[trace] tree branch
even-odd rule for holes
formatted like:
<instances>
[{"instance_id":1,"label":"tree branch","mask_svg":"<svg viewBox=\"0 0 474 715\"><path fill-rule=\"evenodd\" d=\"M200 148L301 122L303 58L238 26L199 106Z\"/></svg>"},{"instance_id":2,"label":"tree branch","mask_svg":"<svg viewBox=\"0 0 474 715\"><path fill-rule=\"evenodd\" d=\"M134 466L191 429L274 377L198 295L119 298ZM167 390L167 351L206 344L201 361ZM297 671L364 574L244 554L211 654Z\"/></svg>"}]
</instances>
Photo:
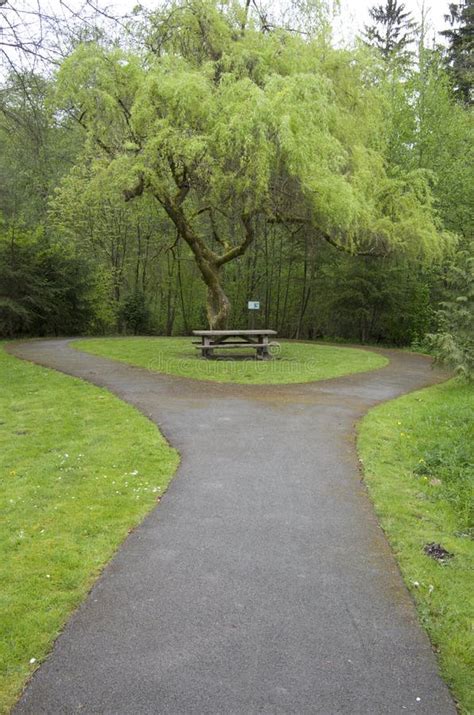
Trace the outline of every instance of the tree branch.
<instances>
[{"instance_id":1,"label":"tree branch","mask_svg":"<svg viewBox=\"0 0 474 715\"><path fill-rule=\"evenodd\" d=\"M188 223L180 205L167 198L163 199L155 194L155 196L161 204L172 221L180 235L190 247L202 272L203 272L204 263L210 264L215 266L218 265L219 256L215 252L208 248L204 242L192 229Z\"/></svg>"},{"instance_id":2,"label":"tree branch","mask_svg":"<svg viewBox=\"0 0 474 715\"><path fill-rule=\"evenodd\" d=\"M102 140L95 136L94 140L97 144L110 158L114 158L114 153L112 149L105 144ZM72 114L73 119L87 132L87 125L83 120L86 115L86 111L84 109L78 118L75 114Z\"/></svg>"},{"instance_id":3,"label":"tree branch","mask_svg":"<svg viewBox=\"0 0 474 715\"><path fill-rule=\"evenodd\" d=\"M245 229L245 238L243 242L237 246L231 249L217 259L216 264L219 268L227 263L237 257L242 256L253 241L255 236L250 217L245 215L240 218L241 219Z\"/></svg>"},{"instance_id":4,"label":"tree branch","mask_svg":"<svg viewBox=\"0 0 474 715\"><path fill-rule=\"evenodd\" d=\"M371 257L383 258L387 257L390 253L390 251L382 252L378 252L374 249L375 250L358 250L354 251L350 248L339 243L333 239L327 234L320 231L319 233L322 238L328 243L339 251L344 252L351 255Z\"/></svg>"},{"instance_id":5,"label":"tree branch","mask_svg":"<svg viewBox=\"0 0 474 715\"><path fill-rule=\"evenodd\" d=\"M350 255L365 256L382 258L386 257L390 254L390 250L383 251L381 252L376 249L364 250L354 250L347 246L338 242L327 233L319 229L315 229L312 225L310 220L303 217L297 217L293 216L289 217L282 217L278 215L274 218L267 219L269 223L275 223L279 224L294 223L307 226L317 232L317 235L339 251L346 253Z\"/></svg>"},{"instance_id":6,"label":"tree branch","mask_svg":"<svg viewBox=\"0 0 474 715\"><path fill-rule=\"evenodd\" d=\"M138 180L136 184L133 188L129 189L124 189L123 192L124 198L126 202L130 201L130 200L143 194L145 186L143 174L139 174Z\"/></svg>"}]
</instances>

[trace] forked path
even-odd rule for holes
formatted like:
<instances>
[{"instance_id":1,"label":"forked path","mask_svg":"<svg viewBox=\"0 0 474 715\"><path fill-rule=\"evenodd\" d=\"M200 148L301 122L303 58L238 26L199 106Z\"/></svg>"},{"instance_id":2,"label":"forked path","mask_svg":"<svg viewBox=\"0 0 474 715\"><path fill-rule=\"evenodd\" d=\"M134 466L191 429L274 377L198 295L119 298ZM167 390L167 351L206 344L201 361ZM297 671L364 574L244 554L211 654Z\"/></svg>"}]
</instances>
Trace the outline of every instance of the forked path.
<instances>
[{"instance_id":1,"label":"forked path","mask_svg":"<svg viewBox=\"0 0 474 715\"><path fill-rule=\"evenodd\" d=\"M182 455L181 467L161 503L128 538L57 641L52 654L32 679L15 712L35 714L76 713L109 715L303 713L360 715L394 713L446 715L456 712L452 700L438 673L435 657L417 621L413 605L360 480L353 433L354 422L374 404L440 380L423 357L385 350L391 365L378 371L310 384L286 386L236 386L179 379L71 350L66 339L16 344L12 353L105 387L149 416Z\"/></svg>"}]
</instances>

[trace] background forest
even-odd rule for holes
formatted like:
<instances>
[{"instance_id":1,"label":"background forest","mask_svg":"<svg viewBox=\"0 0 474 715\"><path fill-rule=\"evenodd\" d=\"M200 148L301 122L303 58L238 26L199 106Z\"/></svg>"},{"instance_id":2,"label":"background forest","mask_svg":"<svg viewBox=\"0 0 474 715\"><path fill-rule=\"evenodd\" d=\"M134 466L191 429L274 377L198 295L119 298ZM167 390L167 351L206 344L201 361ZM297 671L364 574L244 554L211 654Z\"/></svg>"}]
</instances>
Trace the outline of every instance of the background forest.
<instances>
[{"instance_id":1,"label":"background forest","mask_svg":"<svg viewBox=\"0 0 474 715\"><path fill-rule=\"evenodd\" d=\"M59 55L35 46L41 62L23 62L33 51L17 35L15 56L4 44L0 98L0 336L141 333L176 336L207 325L249 328L248 299L262 302L255 325L276 328L281 336L303 339L336 339L404 345L422 342L427 334L438 333L437 344L466 361L472 339L473 264L472 233L472 2L446 5L446 29L438 45L427 45L424 18L414 18L395 0L373 8L365 34L351 47L339 47L332 41L331 16L324 3L293 3L284 17L276 18L256 4L193 0L160 4L156 12L137 11L134 17L119 21L99 15L79 28Z\"/></svg>"}]
</instances>

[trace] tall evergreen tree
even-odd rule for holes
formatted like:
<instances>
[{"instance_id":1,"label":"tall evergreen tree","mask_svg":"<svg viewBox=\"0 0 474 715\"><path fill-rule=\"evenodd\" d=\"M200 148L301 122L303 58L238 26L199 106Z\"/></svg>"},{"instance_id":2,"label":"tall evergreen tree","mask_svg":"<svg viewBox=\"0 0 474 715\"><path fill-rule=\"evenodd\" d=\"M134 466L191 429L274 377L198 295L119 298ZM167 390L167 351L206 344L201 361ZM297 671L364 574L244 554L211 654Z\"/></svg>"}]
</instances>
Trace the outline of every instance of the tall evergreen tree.
<instances>
[{"instance_id":1,"label":"tall evergreen tree","mask_svg":"<svg viewBox=\"0 0 474 715\"><path fill-rule=\"evenodd\" d=\"M379 49L383 56L387 59L395 57L406 60L411 56L408 47L413 40L415 25L410 12L405 11L405 4L398 4L398 0L386 0L385 5L374 5L369 10L369 14L374 24L365 26L364 34L367 43Z\"/></svg>"},{"instance_id":2,"label":"tall evergreen tree","mask_svg":"<svg viewBox=\"0 0 474 715\"><path fill-rule=\"evenodd\" d=\"M474 4L472 0L464 0L460 3L449 3L449 14L444 17L451 24L451 29L441 32L449 41L447 58L454 82L455 92L458 99L467 104L472 104L474 100L473 80L474 72Z\"/></svg>"}]
</instances>

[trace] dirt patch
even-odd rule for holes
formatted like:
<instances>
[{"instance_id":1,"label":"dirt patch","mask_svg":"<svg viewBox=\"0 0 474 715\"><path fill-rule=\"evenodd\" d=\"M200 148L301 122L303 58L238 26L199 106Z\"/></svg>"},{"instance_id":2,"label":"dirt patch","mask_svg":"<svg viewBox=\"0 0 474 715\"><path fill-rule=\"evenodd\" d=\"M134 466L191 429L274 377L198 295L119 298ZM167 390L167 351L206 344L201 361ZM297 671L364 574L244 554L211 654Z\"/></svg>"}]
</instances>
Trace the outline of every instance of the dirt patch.
<instances>
[{"instance_id":1,"label":"dirt patch","mask_svg":"<svg viewBox=\"0 0 474 715\"><path fill-rule=\"evenodd\" d=\"M437 561L444 562L453 557L454 555L450 553L439 544L433 543L424 546L424 553Z\"/></svg>"}]
</instances>

